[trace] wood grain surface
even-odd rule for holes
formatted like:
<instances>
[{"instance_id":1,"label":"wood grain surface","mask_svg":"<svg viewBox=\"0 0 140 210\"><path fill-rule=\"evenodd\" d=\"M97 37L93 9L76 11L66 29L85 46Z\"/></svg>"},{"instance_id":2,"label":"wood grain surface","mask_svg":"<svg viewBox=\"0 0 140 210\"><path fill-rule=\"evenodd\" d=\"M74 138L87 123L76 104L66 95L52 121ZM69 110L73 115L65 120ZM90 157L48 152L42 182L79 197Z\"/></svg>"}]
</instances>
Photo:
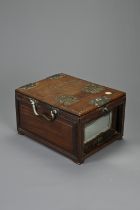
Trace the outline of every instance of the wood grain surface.
<instances>
[{"instance_id":1,"label":"wood grain surface","mask_svg":"<svg viewBox=\"0 0 140 210\"><path fill-rule=\"evenodd\" d=\"M104 96L108 97L110 101L112 101L118 98L123 96L125 93L117 90L93 83L68 75L61 73L36 82L37 83L33 83L33 85L27 84L27 86L19 87L16 91L23 94L27 95L28 97L32 97L36 99L51 105L58 108L69 112L79 116L85 115L87 113L93 111L98 108L93 104L91 104L91 100L93 100L99 97L104 97ZM104 93L109 92L113 93L111 95L107 95ZM95 89L94 87L95 84Z\"/></svg>"}]
</instances>

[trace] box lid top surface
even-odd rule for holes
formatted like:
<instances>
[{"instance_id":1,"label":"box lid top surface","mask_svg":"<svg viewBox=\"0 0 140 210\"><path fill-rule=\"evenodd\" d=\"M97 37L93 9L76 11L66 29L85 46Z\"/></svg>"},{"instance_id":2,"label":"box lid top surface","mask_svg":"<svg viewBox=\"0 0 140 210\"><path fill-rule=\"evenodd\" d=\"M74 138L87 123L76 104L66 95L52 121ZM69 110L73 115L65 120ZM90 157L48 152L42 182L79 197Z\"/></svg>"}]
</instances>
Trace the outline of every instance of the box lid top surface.
<instances>
[{"instance_id":1,"label":"box lid top surface","mask_svg":"<svg viewBox=\"0 0 140 210\"><path fill-rule=\"evenodd\" d=\"M69 112L76 115L81 116L86 114L116 99L125 95L125 93L117 90L100 85L84 80L68 75L61 73L50 76L44 79L21 87L15 90L18 92L26 95L27 96L46 103L58 108Z\"/></svg>"}]
</instances>

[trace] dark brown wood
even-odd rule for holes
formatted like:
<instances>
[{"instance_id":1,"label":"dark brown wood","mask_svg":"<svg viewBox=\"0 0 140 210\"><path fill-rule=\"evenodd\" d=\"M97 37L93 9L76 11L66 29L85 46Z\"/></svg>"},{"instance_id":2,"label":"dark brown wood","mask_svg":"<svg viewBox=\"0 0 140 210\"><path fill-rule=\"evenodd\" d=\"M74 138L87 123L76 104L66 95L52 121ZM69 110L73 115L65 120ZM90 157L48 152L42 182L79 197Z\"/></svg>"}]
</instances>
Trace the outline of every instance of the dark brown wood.
<instances>
[{"instance_id":1,"label":"dark brown wood","mask_svg":"<svg viewBox=\"0 0 140 210\"><path fill-rule=\"evenodd\" d=\"M28 131L26 130L21 129L23 128L18 128L18 133L20 134L24 134L34 140L37 141L37 142L42 144L50 148L51 149L52 149L71 159L75 162L78 163L77 158L76 156L71 153L68 152L63 149L62 149L59 147L55 145L50 142L45 140L39 136L37 135L35 135Z\"/></svg>"},{"instance_id":2,"label":"dark brown wood","mask_svg":"<svg viewBox=\"0 0 140 210\"><path fill-rule=\"evenodd\" d=\"M24 134L33 139L53 149L70 158L75 162L81 164L86 158L118 139L122 139L124 127L124 125L126 94L121 91L91 83L87 81L67 75L60 73L62 74L55 75L45 79L16 89L15 102L16 100L17 129L19 134ZM84 131L86 124L94 121L104 115L104 108L113 113L111 128L85 144L84 141ZM109 100L99 106L89 103L93 100L104 97L106 92L112 92L109 96ZM58 111L55 119L51 121L44 120L43 115L51 117L50 113L54 108ZM38 101L35 107L40 116L36 116L33 110L30 99Z\"/></svg>"},{"instance_id":3,"label":"dark brown wood","mask_svg":"<svg viewBox=\"0 0 140 210\"><path fill-rule=\"evenodd\" d=\"M112 92L113 94L109 96L110 100L110 102L115 100L122 96L124 96L124 92L103 86L87 81L68 75L62 73L55 76L54 75L50 77L49 77L42 80L38 81L32 85L29 84L26 86L21 87L16 90L16 92L21 93L27 96L27 97L31 97L36 99L39 101L50 104L50 105L79 116L81 116L93 111L98 108L96 106L90 103L90 100L96 99L97 97L101 97L105 95L105 92Z\"/></svg>"}]
</instances>

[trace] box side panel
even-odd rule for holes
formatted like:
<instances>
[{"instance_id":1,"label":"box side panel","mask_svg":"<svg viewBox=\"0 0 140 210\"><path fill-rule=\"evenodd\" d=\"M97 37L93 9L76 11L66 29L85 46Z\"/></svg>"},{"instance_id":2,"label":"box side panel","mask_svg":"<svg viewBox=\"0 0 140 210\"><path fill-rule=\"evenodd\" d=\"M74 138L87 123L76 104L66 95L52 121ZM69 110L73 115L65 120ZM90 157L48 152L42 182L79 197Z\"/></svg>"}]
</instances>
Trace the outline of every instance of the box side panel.
<instances>
[{"instance_id":1,"label":"box side panel","mask_svg":"<svg viewBox=\"0 0 140 210\"><path fill-rule=\"evenodd\" d=\"M98 151L109 144L118 139L122 139L124 126L124 119L125 107L126 97L124 96L111 103L104 107L100 107L96 112L87 115L82 118L82 126L81 130L82 134L81 139L82 137L81 143L82 141L82 151L83 159L84 159L89 156ZM90 142L86 140L87 133L84 131L89 131L86 129L88 125L94 127L94 128L89 134L95 134L97 133L92 131L97 130L98 132L99 128L101 128L100 132L97 136L93 135L93 138L90 138ZM106 118L106 120L102 122L103 123L99 126L98 120L102 120L106 117L103 116L109 116L110 114L111 118ZM104 114L104 108L107 108L108 112L109 113ZM108 125L108 121L107 119L111 120L111 125L109 122L109 128ZM105 125L109 129L104 129ZM94 126L95 123L95 127Z\"/></svg>"}]
</instances>

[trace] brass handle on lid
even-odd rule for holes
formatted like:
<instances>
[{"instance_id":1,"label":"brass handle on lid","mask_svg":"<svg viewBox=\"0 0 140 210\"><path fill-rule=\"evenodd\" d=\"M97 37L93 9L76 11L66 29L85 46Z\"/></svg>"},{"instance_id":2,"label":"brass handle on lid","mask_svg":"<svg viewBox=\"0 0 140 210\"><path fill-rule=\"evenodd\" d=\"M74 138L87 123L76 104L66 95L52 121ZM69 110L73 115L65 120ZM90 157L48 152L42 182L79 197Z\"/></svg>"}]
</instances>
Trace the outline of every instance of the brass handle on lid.
<instances>
[{"instance_id":1,"label":"brass handle on lid","mask_svg":"<svg viewBox=\"0 0 140 210\"><path fill-rule=\"evenodd\" d=\"M39 114L36 107L37 101L33 99L29 98L31 99L29 99L32 106L33 112L35 116L40 116L47 120L48 121L52 121L56 118L57 110L55 110L55 109L50 111L50 116L48 116L45 114Z\"/></svg>"}]
</instances>

